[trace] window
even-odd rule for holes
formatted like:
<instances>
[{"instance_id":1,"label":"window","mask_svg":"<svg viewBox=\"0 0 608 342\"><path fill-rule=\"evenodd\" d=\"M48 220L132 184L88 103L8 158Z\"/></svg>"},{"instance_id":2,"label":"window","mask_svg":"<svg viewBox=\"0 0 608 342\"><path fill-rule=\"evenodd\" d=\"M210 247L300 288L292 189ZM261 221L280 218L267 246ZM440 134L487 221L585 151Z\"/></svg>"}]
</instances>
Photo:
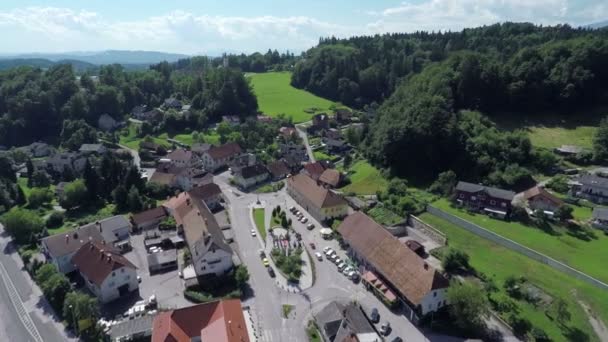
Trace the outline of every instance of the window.
<instances>
[{"instance_id":1,"label":"window","mask_svg":"<svg viewBox=\"0 0 608 342\"><path fill-rule=\"evenodd\" d=\"M490 204L493 205L497 204L496 203L496 201L494 200L490 200Z\"/></svg>"},{"instance_id":2,"label":"window","mask_svg":"<svg viewBox=\"0 0 608 342\"><path fill-rule=\"evenodd\" d=\"M477 197L475 196L471 196L471 200L473 201L477 200Z\"/></svg>"},{"instance_id":3,"label":"window","mask_svg":"<svg viewBox=\"0 0 608 342\"><path fill-rule=\"evenodd\" d=\"M436 297L437 295L437 293L435 292L433 292L433 297Z\"/></svg>"},{"instance_id":4,"label":"window","mask_svg":"<svg viewBox=\"0 0 608 342\"><path fill-rule=\"evenodd\" d=\"M115 284L113 281L109 283L109 287L114 287L115 285Z\"/></svg>"},{"instance_id":5,"label":"window","mask_svg":"<svg viewBox=\"0 0 608 342\"><path fill-rule=\"evenodd\" d=\"M502 202L501 205L502 207L506 207L508 205L504 202Z\"/></svg>"},{"instance_id":6,"label":"window","mask_svg":"<svg viewBox=\"0 0 608 342\"><path fill-rule=\"evenodd\" d=\"M112 276L113 278L116 274L116 272L112 272Z\"/></svg>"},{"instance_id":7,"label":"window","mask_svg":"<svg viewBox=\"0 0 608 342\"><path fill-rule=\"evenodd\" d=\"M201 268L202 271L203 269L203 272L206 268L207 267L203 265Z\"/></svg>"},{"instance_id":8,"label":"window","mask_svg":"<svg viewBox=\"0 0 608 342\"><path fill-rule=\"evenodd\" d=\"M124 273L124 268L122 268L121 271L121 273Z\"/></svg>"},{"instance_id":9,"label":"window","mask_svg":"<svg viewBox=\"0 0 608 342\"><path fill-rule=\"evenodd\" d=\"M460 193L458 197L462 199L466 196L465 195L461 193L461 195Z\"/></svg>"}]
</instances>

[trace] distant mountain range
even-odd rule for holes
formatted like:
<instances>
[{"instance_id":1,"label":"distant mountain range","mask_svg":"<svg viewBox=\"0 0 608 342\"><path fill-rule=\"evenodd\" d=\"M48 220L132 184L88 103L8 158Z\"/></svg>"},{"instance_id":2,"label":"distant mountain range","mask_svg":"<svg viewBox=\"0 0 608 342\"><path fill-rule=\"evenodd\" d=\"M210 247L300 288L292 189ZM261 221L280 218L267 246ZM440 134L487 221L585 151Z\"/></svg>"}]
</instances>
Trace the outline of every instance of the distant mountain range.
<instances>
[{"instance_id":1,"label":"distant mountain range","mask_svg":"<svg viewBox=\"0 0 608 342\"><path fill-rule=\"evenodd\" d=\"M590 28L595 29L606 27L608 27L608 20L604 20L606 21L599 22L592 24L591 24L586 27Z\"/></svg>"},{"instance_id":2,"label":"distant mountain range","mask_svg":"<svg viewBox=\"0 0 608 342\"><path fill-rule=\"evenodd\" d=\"M25 65L43 68L47 68L57 64L62 64L67 63L72 64L77 71L95 70L101 65L114 64L116 63L124 66L128 69L142 69L146 68L151 64L159 63L163 61L174 62L180 59L189 57L189 55L168 53L152 51L139 51L107 50L109 51L91 52L51 53L34 53L11 55L0 55L0 70Z\"/></svg>"}]
</instances>

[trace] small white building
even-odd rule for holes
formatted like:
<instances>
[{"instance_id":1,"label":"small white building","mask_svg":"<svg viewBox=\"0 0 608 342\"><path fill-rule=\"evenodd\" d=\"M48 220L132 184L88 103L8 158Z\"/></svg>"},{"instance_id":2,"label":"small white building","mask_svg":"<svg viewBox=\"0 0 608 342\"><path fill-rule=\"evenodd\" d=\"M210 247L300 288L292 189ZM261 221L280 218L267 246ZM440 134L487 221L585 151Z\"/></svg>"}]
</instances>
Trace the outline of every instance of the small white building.
<instances>
[{"instance_id":1,"label":"small white building","mask_svg":"<svg viewBox=\"0 0 608 342\"><path fill-rule=\"evenodd\" d=\"M269 173L267 169L261 164L257 164L249 166L244 167L234 176L234 182L242 189L248 189L258 184L261 184L269 178Z\"/></svg>"},{"instance_id":2,"label":"small white building","mask_svg":"<svg viewBox=\"0 0 608 342\"><path fill-rule=\"evenodd\" d=\"M214 146L207 150L203 152L202 157L203 166L204 166L206 170L213 172L223 167L227 167L234 159L242 153L242 149L238 144L234 143L230 143L219 146Z\"/></svg>"},{"instance_id":3,"label":"small white building","mask_svg":"<svg viewBox=\"0 0 608 342\"><path fill-rule=\"evenodd\" d=\"M298 174L287 179L287 193L314 218L319 221L324 221L331 218L340 218L346 216L348 212L348 205L342 196L331 191L318 184L315 180L304 174Z\"/></svg>"},{"instance_id":4,"label":"small white building","mask_svg":"<svg viewBox=\"0 0 608 342\"><path fill-rule=\"evenodd\" d=\"M107 303L125 296L138 289L139 284L137 279L136 266L123 256L118 253L116 249L104 243L92 242L88 242L77 251L72 258L72 262L83 278L88 289L98 298L101 303Z\"/></svg>"}]
</instances>

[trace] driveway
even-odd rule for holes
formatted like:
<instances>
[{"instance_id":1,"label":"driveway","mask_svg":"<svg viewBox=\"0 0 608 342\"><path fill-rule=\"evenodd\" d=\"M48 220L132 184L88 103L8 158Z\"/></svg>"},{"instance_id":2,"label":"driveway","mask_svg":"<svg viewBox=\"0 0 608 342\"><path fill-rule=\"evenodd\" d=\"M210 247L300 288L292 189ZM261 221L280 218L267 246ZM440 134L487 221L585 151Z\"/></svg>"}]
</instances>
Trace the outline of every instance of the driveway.
<instances>
[{"instance_id":1,"label":"driveway","mask_svg":"<svg viewBox=\"0 0 608 342\"><path fill-rule=\"evenodd\" d=\"M307 151L307 153L309 157L309 162L314 163L315 161L314 155L309 143L308 138L306 131L306 126L301 125L303 124L299 124L295 126L295 127L298 134L302 139Z\"/></svg>"}]
</instances>

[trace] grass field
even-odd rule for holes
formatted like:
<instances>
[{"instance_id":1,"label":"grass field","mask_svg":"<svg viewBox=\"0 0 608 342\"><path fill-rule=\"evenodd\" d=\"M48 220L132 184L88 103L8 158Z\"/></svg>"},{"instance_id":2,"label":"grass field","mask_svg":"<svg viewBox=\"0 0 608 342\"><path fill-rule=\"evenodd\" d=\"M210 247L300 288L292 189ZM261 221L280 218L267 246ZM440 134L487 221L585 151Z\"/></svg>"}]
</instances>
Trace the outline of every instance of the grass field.
<instances>
[{"instance_id":1,"label":"grass field","mask_svg":"<svg viewBox=\"0 0 608 342\"><path fill-rule=\"evenodd\" d=\"M536 113L524 116L520 114L503 114L494 118L498 126L503 129L509 130L522 129L528 132L531 141L534 146L551 149L561 146L563 144L572 145L576 145L588 148L592 148L592 139L601 118L608 114L608 108L597 108L592 110L570 113L565 115L553 113Z\"/></svg>"},{"instance_id":2,"label":"grass field","mask_svg":"<svg viewBox=\"0 0 608 342\"><path fill-rule=\"evenodd\" d=\"M257 97L259 108L263 113L273 117L281 113L293 118L294 123L299 123L311 120L311 114L304 111L310 108L316 108L315 112L328 111L329 107L337 103L322 98L300 89L295 88L290 85L291 73L287 72L271 72L267 73L248 74L251 80L254 92Z\"/></svg>"},{"instance_id":3,"label":"grass field","mask_svg":"<svg viewBox=\"0 0 608 342\"><path fill-rule=\"evenodd\" d=\"M139 150L139 145L142 140L142 138L137 137L137 125L132 123L128 127L128 135L120 135L119 142L120 144L128 147L134 150ZM169 147L169 143L165 140L157 137L153 137L154 142L165 147Z\"/></svg>"},{"instance_id":4,"label":"grass field","mask_svg":"<svg viewBox=\"0 0 608 342\"><path fill-rule=\"evenodd\" d=\"M524 301L516 301L521 309L520 314L531 321L533 325L542 328L555 341L586 341L580 331L587 335L590 340L597 341L598 339L593 332L584 312L577 302L573 295L573 290L581 300L590 305L592 309L604 322L608 322L608 293L598 288L594 287L517 253L479 237L428 213L423 213L420 218L446 234L450 246L465 251L470 257L470 263L477 270L493 278L502 295L506 295L503 288L504 280L511 275L518 276L524 276L529 282L538 287L554 298L561 298L567 302L572 318L565 328L560 328L558 324L552 321L546 316L542 307L536 307Z\"/></svg>"},{"instance_id":5,"label":"grass field","mask_svg":"<svg viewBox=\"0 0 608 342\"><path fill-rule=\"evenodd\" d=\"M253 210L253 217L258 231L260 235L263 239L265 242L266 238L265 217L265 212L264 208L256 208L254 209Z\"/></svg>"},{"instance_id":6,"label":"grass field","mask_svg":"<svg viewBox=\"0 0 608 342\"><path fill-rule=\"evenodd\" d=\"M152 137L155 143L159 144L167 148L171 146L167 139L171 138L183 144L191 146L194 142L192 136L192 134L188 133L175 134L174 136L171 136L167 133L162 133ZM131 123L128 128L128 135L120 135L120 144L136 150L139 150L139 145L143 138L137 137L137 129L136 124ZM202 133L205 142L215 145L219 145L219 136L215 130L211 130Z\"/></svg>"},{"instance_id":7,"label":"grass field","mask_svg":"<svg viewBox=\"0 0 608 342\"><path fill-rule=\"evenodd\" d=\"M382 191L386 189L388 182L382 175L380 171L366 161L360 160L353 164L349 170L349 175L351 183L341 189L344 193L352 192L359 194L374 194L378 191Z\"/></svg>"},{"instance_id":8,"label":"grass field","mask_svg":"<svg viewBox=\"0 0 608 342\"><path fill-rule=\"evenodd\" d=\"M386 208L380 205L376 205L375 207L369 210L368 215L371 217L377 222L383 225L388 225L388 226L396 224L403 221L403 218Z\"/></svg>"},{"instance_id":9,"label":"grass field","mask_svg":"<svg viewBox=\"0 0 608 342\"><path fill-rule=\"evenodd\" d=\"M442 199L433 203L434 206L447 212L458 216L512 240L563 262L604 282L608 282L608 271L606 267L606 262L608 247L608 237L600 231L594 230L595 238L588 241L575 237L563 229L558 230L556 236L534 227L530 227L517 222L507 222L490 218L486 215L469 213L461 209L451 207L449 200Z\"/></svg>"}]
</instances>

